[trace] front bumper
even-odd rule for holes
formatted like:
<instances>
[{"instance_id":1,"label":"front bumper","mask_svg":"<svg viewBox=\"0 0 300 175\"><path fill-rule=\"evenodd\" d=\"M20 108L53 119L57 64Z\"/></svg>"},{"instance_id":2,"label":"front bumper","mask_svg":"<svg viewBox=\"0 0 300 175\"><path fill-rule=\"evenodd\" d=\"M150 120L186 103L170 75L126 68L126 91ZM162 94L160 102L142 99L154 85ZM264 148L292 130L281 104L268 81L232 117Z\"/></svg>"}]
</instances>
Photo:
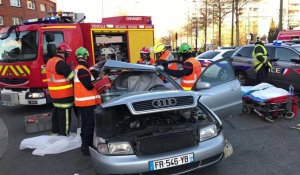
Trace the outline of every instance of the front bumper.
<instances>
[{"instance_id":1,"label":"front bumper","mask_svg":"<svg viewBox=\"0 0 300 175\"><path fill-rule=\"evenodd\" d=\"M25 105L40 105L47 104L47 100L45 96L45 98L37 99L26 99L26 93L30 91L28 90L20 91L16 92L11 90L5 89L1 89L0 95L1 95L0 101L2 105L8 106Z\"/></svg>"},{"instance_id":2,"label":"front bumper","mask_svg":"<svg viewBox=\"0 0 300 175\"><path fill-rule=\"evenodd\" d=\"M149 162L151 161L163 159L176 156L190 153L194 153L194 162L200 162L195 166L189 169L181 170L171 174L181 174L185 173L201 168L211 165L220 161L223 157L223 152L225 145L225 140L222 133L216 137L206 141L202 142L197 146L170 152L160 154L143 156L130 155L118 156L111 156L103 155L99 153L94 149L90 147L90 151L93 162L97 173L101 175L116 174L132 174L136 173L149 172ZM152 172L155 174L155 171Z\"/></svg>"}]
</instances>

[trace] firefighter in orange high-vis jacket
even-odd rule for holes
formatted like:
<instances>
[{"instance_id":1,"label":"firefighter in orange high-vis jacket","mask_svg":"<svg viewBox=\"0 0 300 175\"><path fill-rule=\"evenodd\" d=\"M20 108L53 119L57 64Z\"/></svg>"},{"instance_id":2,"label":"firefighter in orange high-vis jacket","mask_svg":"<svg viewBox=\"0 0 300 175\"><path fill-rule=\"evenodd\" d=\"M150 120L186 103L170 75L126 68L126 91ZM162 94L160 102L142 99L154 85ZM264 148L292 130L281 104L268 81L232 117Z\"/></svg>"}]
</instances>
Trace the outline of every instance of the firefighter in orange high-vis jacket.
<instances>
[{"instance_id":1,"label":"firefighter in orange high-vis jacket","mask_svg":"<svg viewBox=\"0 0 300 175\"><path fill-rule=\"evenodd\" d=\"M181 78L180 83L181 87L185 90L191 90L191 89L194 85L196 81L199 77L201 73L201 63L196 59L192 56L191 47L186 43L182 43L179 48L179 53L182 58L183 64L182 68L179 70L172 70L166 67L161 66L163 65L158 65L157 67L162 70L163 70L170 75L179 78Z\"/></svg>"},{"instance_id":2,"label":"firefighter in orange high-vis jacket","mask_svg":"<svg viewBox=\"0 0 300 175\"><path fill-rule=\"evenodd\" d=\"M162 65L164 66L168 65L168 68L172 70L177 70L178 68L177 64L176 63L172 63L168 64L169 61L173 61L175 60L174 56L170 50L166 50L166 46L162 43L158 43L153 47L153 51L155 55L156 60L156 64L158 65Z\"/></svg>"},{"instance_id":3,"label":"firefighter in orange high-vis jacket","mask_svg":"<svg viewBox=\"0 0 300 175\"><path fill-rule=\"evenodd\" d=\"M57 135L69 136L69 131L71 120L70 112L74 102L74 97L73 84L72 79L74 78L74 74L70 66L66 62L66 60L69 56L71 49L68 45L64 43L57 44L57 55L51 58L47 62L46 67L48 84L48 88L54 107L52 117L52 134Z\"/></svg>"},{"instance_id":4,"label":"firefighter in orange high-vis jacket","mask_svg":"<svg viewBox=\"0 0 300 175\"><path fill-rule=\"evenodd\" d=\"M140 58L138 62L136 63L149 65L153 65L155 64L155 60L150 57L150 50L148 48L144 47L143 47L140 52Z\"/></svg>"},{"instance_id":5,"label":"firefighter in orange high-vis jacket","mask_svg":"<svg viewBox=\"0 0 300 175\"><path fill-rule=\"evenodd\" d=\"M88 67L87 62L89 55L88 51L84 47L80 47L75 52L78 63L77 67L75 68L74 87L75 105L78 109L81 117L81 140L82 138L81 152L85 155L90 155L89 151L89 147L92 147L93 145L94 122L94 108L101 103L101 99L99 94L92 84L94 78Z\"/></svg>"}]
</instances>

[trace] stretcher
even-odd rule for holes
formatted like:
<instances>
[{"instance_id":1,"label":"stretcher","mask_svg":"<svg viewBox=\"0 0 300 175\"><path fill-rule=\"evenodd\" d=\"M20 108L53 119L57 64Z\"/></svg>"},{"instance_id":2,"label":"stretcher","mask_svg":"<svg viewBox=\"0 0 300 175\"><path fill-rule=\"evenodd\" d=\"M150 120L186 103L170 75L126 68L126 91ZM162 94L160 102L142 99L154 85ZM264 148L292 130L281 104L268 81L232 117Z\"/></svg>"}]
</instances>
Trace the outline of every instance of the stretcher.
<instances>
[{"instance_id":1,"label":"stretcher","mask_svg":"<svg viewBox=\"0 0 300 175\"><path fill-rule=\"evenodd\" d=\"M262 83L255 86L244 86L241 88L243 104L243 113L249 114L253 111L262 119L269 122L273 122L277 118L284 117L288 119L294 118L295 114L291 110L293 94L281 88L276 87L267 83Z\"/></svg>"}]
</instances>

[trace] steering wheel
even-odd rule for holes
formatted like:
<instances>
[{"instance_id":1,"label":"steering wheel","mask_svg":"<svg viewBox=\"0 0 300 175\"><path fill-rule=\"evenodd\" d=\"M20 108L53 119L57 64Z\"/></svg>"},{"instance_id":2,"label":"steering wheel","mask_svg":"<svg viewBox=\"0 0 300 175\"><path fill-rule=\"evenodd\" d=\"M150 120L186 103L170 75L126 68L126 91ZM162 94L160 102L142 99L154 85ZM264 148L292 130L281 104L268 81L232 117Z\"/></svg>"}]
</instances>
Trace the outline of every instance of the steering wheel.
<instances>
[{"instance_id":1,"label":"steering wheel","mask_svg":"<svg viewBox=\"0 0 300 175\"><path fill-rule=\"evenodd\" d=\"M152 86L147 90L150 91L156 88L161 87L165 88L165 86L160 84L157 84Z\"/></svg>"}]
</instances>

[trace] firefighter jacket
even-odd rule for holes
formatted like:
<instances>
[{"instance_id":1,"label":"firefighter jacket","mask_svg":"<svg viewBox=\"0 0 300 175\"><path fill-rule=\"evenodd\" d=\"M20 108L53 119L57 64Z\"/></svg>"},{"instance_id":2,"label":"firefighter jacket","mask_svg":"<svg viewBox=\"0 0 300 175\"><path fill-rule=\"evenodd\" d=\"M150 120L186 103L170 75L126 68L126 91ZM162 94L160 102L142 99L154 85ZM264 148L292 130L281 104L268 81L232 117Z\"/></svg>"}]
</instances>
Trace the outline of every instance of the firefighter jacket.
<instances>
[{"instance_id":1,"label":"firefighter jacket","mask_svg":"<svg viewBox=\"0 0 300 175\"><path fill-rule=\"evenodd\" d=\"M151 58L150 59L149 61L145 60L144 61L141 57L138 62L140 64L153 65L155 64L155 60Z\"/></svg>"},{"instance_id":2,"label":"firefighter jacket","mask_svg":"<svg viewBox=\"0 0 300 175\"><path fill-rule=\"evenodd\" d=\"M53 105L59 108L68 108L72 106L73 106L74 97L73 90L73 85L71 80L74 76L74 75L70 68L63 59L57 56L56 56L48 60L46 67L47 74L48 88L51 97L53 102ZM69 71L68 72L70 73L64 73L67 74L69 75L67 76L57 72L60 66L65 68L66 67L67 67Z\"/></svg>"},{"instance_id":3,"label":"firefighter jacket","mask_svg":"<svg viewBox=\"0 0 300 175\"><path fill-rule=\"evenodd\" d=\"M255 46L252 53L253 61L253 65L255 69L256 72L262 68L262 66L266 66L271 68L272 66L272 65L268 60L267 55L267 51L265 47L261 44L255 44ZM262 51L256 51L260 49Z\"/></svg>"},{"instance_id":4,"label":"firefighter jacket","mask_svg":"<svg viewBox=\"0 0 300 175\"><path fill-rule=\"evenodd\" d=\"M74 88L75 100L75 106L82 107L91 106L96 105L101 103L101 98L99 94L95 88L93 88L90 90L86 88L80 80L78 75L78 71L81 69L84 69L87 73L88 71L89 76L91 79L92 82L94 79L90 71L83 65L77 65L77 66L75 69Z\"/></svg>"},{"instance_id":5,"label":"firefighter jacket","mask_svg":"<svg viewBox=\"0 0 300 175\"><path fill-rule=\"evenodd\" d=\"M158 60L167 61L172 61L176 59L174 57L170 50L165 50L163 54L162 54ZM177 65L176 63L172 63L168 65L168 69L173 70L177 70Z\"/></svg>"},{"instance_id":6,"label":"firefighter jacket","mask_svg":"<svg viewBox=\"0 0 300 175\"><path fill-rule=\"evenodd\" d=\"M181 87L185 90L191 90L191 88L192 88L199 77L201 73L201 63L193 57L191 57L184 62L185 63L191 63L193 65L192 72L192 73L186 76L181 77L181 81L180 83Z\"/></svg>"}]
</instances>

